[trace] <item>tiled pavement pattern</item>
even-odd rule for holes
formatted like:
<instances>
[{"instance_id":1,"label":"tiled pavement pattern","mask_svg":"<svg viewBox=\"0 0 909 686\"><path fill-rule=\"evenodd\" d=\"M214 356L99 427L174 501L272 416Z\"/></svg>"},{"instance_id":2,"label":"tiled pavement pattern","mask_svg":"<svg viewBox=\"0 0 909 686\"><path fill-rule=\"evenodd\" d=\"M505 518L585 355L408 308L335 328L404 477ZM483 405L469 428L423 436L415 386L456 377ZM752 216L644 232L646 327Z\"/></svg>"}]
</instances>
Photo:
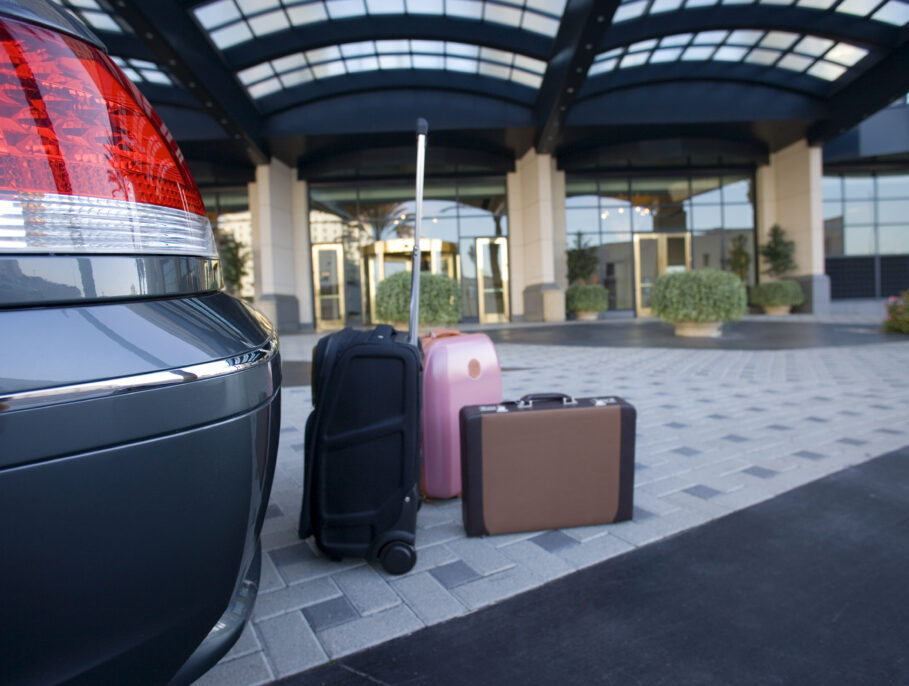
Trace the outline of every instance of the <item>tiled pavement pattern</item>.
<instances>
[{"instance_id":1,"label":"tiled pavement pattern","mask_svg":"<svg viewBox=\"0 0 909 686\"><path fill-rule=\"evenodd\" d=\"M634 521L619 524L473 539L464 538L459 501L425 504L418 516L418 563L409 574L394 578L358 559L335 563L322 559L295 531L301 494L304 420L310 409L310 387L285 388L280 450L272 501L265 527L262 584L253 619L232 651L197 684L225 686L261 684L475 610L577 570L753 504L830 473L909 444L909 342L850 347L768 352L498 345L507 399L531 392L560 390L580 397L615 394L630 400L639 410ZM308 359L314 335L282 338L282 354L291 359Z\"/></svg>"}]
</instances>

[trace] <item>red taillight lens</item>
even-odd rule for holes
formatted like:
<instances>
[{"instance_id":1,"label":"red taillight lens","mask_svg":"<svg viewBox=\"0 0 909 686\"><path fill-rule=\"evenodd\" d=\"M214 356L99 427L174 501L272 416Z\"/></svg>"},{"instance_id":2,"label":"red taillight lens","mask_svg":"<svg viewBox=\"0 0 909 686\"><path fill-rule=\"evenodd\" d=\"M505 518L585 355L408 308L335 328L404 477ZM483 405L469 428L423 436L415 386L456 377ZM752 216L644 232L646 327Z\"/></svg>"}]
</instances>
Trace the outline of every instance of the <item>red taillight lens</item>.
<instances>
[{"instance_id":1,"label":"red taillight lens","mask_svg":"<svg viewBox=\"0 0 909 686\"><path fill-rule=\"evenodd\" d=\"M216 255L201 196L172 137L143 96L101 50L74 38L28 24L6 19L0 20L0 251L113 252L153 252Z\"/></svg>"}]
</instances>

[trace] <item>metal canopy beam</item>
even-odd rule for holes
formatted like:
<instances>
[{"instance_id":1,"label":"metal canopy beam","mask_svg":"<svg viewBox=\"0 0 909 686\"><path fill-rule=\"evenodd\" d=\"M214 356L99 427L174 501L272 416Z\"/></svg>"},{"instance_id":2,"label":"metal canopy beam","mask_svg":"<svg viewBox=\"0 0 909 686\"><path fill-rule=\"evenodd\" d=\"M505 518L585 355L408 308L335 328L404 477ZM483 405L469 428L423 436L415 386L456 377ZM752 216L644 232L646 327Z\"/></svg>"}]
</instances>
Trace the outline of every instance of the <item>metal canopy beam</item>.
<instances>
[{"instance_id":1,"label":"metal canopy beam","mask_svg":"<svg viewBox=\"0 0 909 686\"><path fill-rule=\"evenodd\" d=\"M540 126L536 146L539 153L551 154L556 150L565 117L582 85L596 53L595 47L600 44L619 4L619 0L568 0L549 63L535 105L535 117Z\"/></svg>"},{"instance_id":2,"label":"metal canopy beam","mask_svg":"<svg viewBox=\"0 0 909 686\"><path fill-rule=\"evenodd\" d=\"M814 125L808 132L808 142L813 145L823 144L838 136L885 107L909 91L909 25L901 30L898 46L859 78L844 86L829 99L829 107L830 117Z\"/></svg>"},{"instance_id":3,"label":"metal canopy beam","mask_svg":"<svg viewBox=\"0 0 909 686\"><path fill-rule=\"evenodd\" d=\"M250 159L255 164L266 164L270 156L261 134L263 127L262 117L246 93L235 80L204 35L179 3L172 0L120 0L117 4L118 13L129 23L155 56L160 64L165 65L201 103L204 109L218 121L232 139L244 142Z\"/></svg>"}]
</instances>

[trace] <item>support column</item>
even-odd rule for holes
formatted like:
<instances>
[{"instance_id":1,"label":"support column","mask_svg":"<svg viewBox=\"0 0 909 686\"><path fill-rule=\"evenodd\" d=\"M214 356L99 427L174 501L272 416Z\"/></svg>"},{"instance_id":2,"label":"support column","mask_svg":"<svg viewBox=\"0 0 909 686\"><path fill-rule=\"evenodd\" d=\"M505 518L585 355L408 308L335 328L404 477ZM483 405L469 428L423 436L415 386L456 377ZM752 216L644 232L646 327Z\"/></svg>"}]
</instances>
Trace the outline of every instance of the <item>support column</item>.
<instances>
[{"instance_id":1,"label":"support column","mask_svg":"<svg viewBox=\"0 0 909 686\"><path fill-rule=\"evenodd\" d=\"M805 303L797 310L804 312L825 313L830 311L830 281L825 273L823 216L822 209L822 148L810 147L804 139L770 155L770 163L757 170L757 199L758 241L762 246L767 240L771 227L777 223L796 244L795 257L797 268L792 277L802 285L806 298ZM762 259L758 254L758 265L762 281L771 278L763 274L765 266Z\"/></svg>"},{"instance_id":2,"label":"support column","mask_svg":"<svg viewBox=\"0 0 909 686\"><path fill-rule=\"evenodd\" d=\"M253 254L255 277L255 304L275 325L280 333L292 333L313 327L311 260L308 223L308 192L307 183L295 180L296 171L274 158L268 165L259 165L256 170L256 182L249 184L250 209L252 220Z\"/></svg>"},{"instance_id":3,"label":"support column","mask_svg":"<svg viewBox=\"0 0 909 686\"><path fill-rule=\"evenodd\" d=\"M509 230L512 318L516 321L563 321L565 317L564 294L567 284L565 209L565 174L556 169L555 160L549 154L539 154L532 148L516 165L516 171L507 175Z\"/></svg>"}]
</instances>

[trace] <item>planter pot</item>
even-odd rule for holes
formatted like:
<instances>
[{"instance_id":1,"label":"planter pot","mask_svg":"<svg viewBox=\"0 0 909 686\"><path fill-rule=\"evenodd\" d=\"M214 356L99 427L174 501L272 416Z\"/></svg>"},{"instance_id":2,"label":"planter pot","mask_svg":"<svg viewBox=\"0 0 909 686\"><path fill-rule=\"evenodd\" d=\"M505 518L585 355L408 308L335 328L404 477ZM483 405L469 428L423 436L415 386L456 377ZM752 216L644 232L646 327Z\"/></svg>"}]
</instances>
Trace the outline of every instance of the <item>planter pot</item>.
<instances>
[{"instance_id":1,"label":"planter pot","mask_svg":"<svg viewBox=\"0 0 909 686\"><path fill-rule=\"evenodd\" d=\"M598 312L594 311L578 311L574 313L576 320L589 321L598 320Z\"/></svg>"},{"instance_id":2,"label":"planter pot","mask_svg":"<svg viewBox=\"0 0 909 686\"><path fill-rule=\"evenodd\" d=\"M791 306L787 305L763 305L763 310L766 315L788 315L791 310Z\"/></svg>"},{"instance_id":3,"label":"planter pot","mask_svg":"<svg viewBox=\"0 0 909 686\"><path fill-rule=\"evenodd\" d=\"M722 322L677 322L675 325L675 335L686 337L708 337L712 338L721 336L722 330Z\"/></svg>"}]
</instances>

